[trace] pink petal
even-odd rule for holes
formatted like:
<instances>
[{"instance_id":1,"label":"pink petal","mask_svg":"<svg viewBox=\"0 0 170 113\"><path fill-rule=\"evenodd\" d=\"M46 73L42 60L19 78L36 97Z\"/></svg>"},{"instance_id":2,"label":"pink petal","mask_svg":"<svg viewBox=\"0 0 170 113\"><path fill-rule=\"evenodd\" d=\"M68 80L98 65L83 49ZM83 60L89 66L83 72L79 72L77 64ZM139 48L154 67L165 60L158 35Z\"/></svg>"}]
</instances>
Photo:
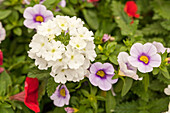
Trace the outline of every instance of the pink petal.
<instances>
[{"instance_id":1,"label":"pink petal","mask_svg":"<svg viewBox=\"0 0 170 113\"><path fill-rule=\"evenodd\" d=\"M131 56L133 56L137 57L141 54L143 53L143 45L140 43L136 43L132 45L130 52Z\"/></svg>"},{"instance_id":2,"label":"pink petal","mask_svg":"<svg viewBox=\"0 0 170 113\"><path fill-rule=\"evenodd\" d=\"M33 19L35 14L33 8L31 7L29 7L25 9L24 14L23 13L24 18L29 19Z\"/></svg>"},{"instance_id":3,"label":"pink petal","mask_svg":"<svg viewBox=\"0 0 170 113\"><path fill-rule=\"evenodd\" d=\"M90 72L94 74L98 71L98 70L103 68L103 64L99 62L95 62L97 63L92 64L90 68Z\"/></svg>"},{"instance_id":4,"label":"pink petal","mask_svg":"<svg viewBox=\"0 0 170 113\"><path fill-rule=\"evenodd\" d=\"M106 80L101 80L99 83L99 88L102 90L107 91L111 89L112 85L111 83L110 83Z\"/></svg>"},{"instance_id":5,"label":"pink petal","mask_svg":"<svg viewBox=\"0 0 170 113\"><path fill-rule=\"evenodd\" d=\"M161 63L161 56L158 54L154 54L156 55L151 56L149 65L153 67L159 67Z\"/></svg>"},{"instance_id":6,"label":"pink petal","mask_svg":"<svg viewBox=\"0 0 170 113\"><path fill-rule=\"evenodd\" d=\"M133 66L135 67L139 67L141 63L138 61L138 58L131 56L129 56L128 59L129 63Z\"/></svg>"},{"instance_id":7,"label":"pink petal","mask_svg":"<svg viewBox=\"0 0 170 113\"><path fill-rule=\"evenodd\" d=\"M30 20L26 19L24 22L24 25L29 28L32 29L37 28L40 24L41 26L41 23L35 22L34 21L29 19Z\"/></svg>"},{"instance_id":8,"label":"pink petal","mask_svg":"<svg viewBox=\"0 0 170 113\"><path fill-rule=\"evenodd\" d=\"M149 65L145 65L141 63L139 67L138 68L139 71L143 73L151 72L153 69L153 67Z\"/></svg>"},{"instance_id":9,"label":"pink petal","mask_svg":"<svg viewBox=\"0 0 170 113\"><path fill-rule=\"evenodd\" d=\"M114 70L113 66L109 63L105 63L103 64L103 68L105 72L105 73L110 74L114 74Z\"/></svg>"},{"instance_id":10,"label":"pink petal","mask_svg":"<svg viewBox=\"0 0 170 113\"><path fill-rule=\"evenodd\" d=\"M149 43L145 43L147 44L144 44L143 48L143 52L147 54L149 56L151 56L157 53L157 49L156 48L153 44Z\"/></svg>"},{"instance_id":11,"label":"pink petal","mask_svg":"<svg viewBox=\"0 0 170 113\"><path fill-rule=\"evenodd\" d=\"M97 86L98 86L99 82L100 82L100 78L98 77L94 74L90 74L89 77L89 79L92 85Z\"/></svg>"}]
</instances>

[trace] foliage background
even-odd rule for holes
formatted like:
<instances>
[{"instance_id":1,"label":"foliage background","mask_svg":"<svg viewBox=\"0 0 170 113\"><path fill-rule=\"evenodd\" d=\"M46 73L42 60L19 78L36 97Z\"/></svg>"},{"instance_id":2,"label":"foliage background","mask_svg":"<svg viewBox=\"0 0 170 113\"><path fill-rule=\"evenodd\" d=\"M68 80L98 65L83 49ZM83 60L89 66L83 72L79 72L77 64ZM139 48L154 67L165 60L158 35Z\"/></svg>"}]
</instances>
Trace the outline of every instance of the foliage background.
<instances>
[{"instance_id":1,"label":"foliage background","mask_svg":"<svg viewBox=\"0 0 170 113\"><path fill-rule=\"evenodd\" d=\"M86 22L85 26L95 33L95 40L97 56L95 62L108 62L112 63L115 69L118 70L117 56L120 51L129 51L132 44L138 42L143 43L157 41L161 42L166 47L170 47L170 1L166 0L136 0L138 7L138 13L140 14L140 18L135 20L133 24L130 24L131 20L124 11L124 6L127 0L101 0L97 3L94 4L85 2L80 0L66 0L68 5L64 8L60 7L61 11L56 13L54 10L60 0L46 0L43 4L56 15L60 15L77 16ZM27 108L22 102L8 100L10 96L18 93L24 90L24 83L26 76L32 77L36 77L40 80L39 95L40 108L42 113L65 113L64 107L60 108L54 106L52 101L49 98L55 90L57 85L47 71L40 71L35 67L34 63L35 62L28 57L27 52L29 49L28 45L36 31L26 28L23 24L24 19L23 17L23 13L26 7L35 5L39 1L34 1L32 0L30 5L23 5L21 0L6 0L0 4L0 20L5 28L7 33L6 38L0 45L0 47L4 54L4 62L3 67L7 70L0 74L0 113L31 113L32 111ZM114 77L119 77L119 82L112 86L117 96L113 96L111 91L105 92L96 87L92 86L87 78L86 78L78 83L69 82L66 84L71 94L71 98L69 106L79 109L79 113L109 113L113 112L118 113L159 113L168 110L169 97L162 92L170 82L170 78L169 74L170 66L166 67L164 61L159 68L155 68L152 73L144 74L138 72L139 77L140 76L145 78L141 81L135 81L130 78L116 76ZM112 42L109 41L104 44L101 40L104 33L110 34L116 39ZM162 55L162 61L167 57L167 53ZM100 45L102 49L97 47Z\"/></svg>"}]
</instances>

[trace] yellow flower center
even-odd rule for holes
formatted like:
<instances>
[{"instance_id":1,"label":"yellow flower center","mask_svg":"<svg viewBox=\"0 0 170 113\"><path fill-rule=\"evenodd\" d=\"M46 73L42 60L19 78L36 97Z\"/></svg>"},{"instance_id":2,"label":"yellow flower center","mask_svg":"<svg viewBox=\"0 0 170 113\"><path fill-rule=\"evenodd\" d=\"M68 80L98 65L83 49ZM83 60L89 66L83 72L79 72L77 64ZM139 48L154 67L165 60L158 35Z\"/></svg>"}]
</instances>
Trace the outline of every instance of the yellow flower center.
<instances>
[{"instance_id":1,"label":"yellow flower center","mask_svg":"<svg viewBox=\"0 0 170 113\"><path fill-rule=\"evenodd\" d=\"M44 22L44 18L41 16L36 16L35 20L38 22Z\"/></svg>"},{"instance_id":2,"label":"yellow flower center","mask_svg":"<svg viewBox=\"0 0 170 113\"><path fill-rule=\"evenodd\" d=\"M105 75L104 71L100 70L97 72L98 77L99 76L102 77L106 76Z\"/></svg>"},{"instance_id":3,"label":"yellow flower center","mask_svg":"<svg viewBox=\"0 0 170 113\"><path fill-rule=\"evenodd\" d=\"M146 64L148 64L149 60L147 56L140 56L139 60L145 63Z\"/></svg>"},{"instance_id":4,"label":"yellow flower center","mask_svg":"<svg viewBox=\"0 0 170 113\"><path fill-rule=\"evenodd\" d=\"M65 89L63 87L60 91L60 95L64 97L66 96Z\"/></svg>"},{"instance_id":5,"label":"yellow flower center","mask_svg":"<svg viewBox=\"0 0 170 113\"><path fill-rule=\"evenodd\" d=\"M57 50L54 49L52 49L51 52L53 53Z\"/></svg>"},{"instance_id":6,"label":"yellow flower center","mask_svg":"<svg viewBox=\"0 0 170 113\"><path fill-rule=\"evenodd\" d=\"M79 110L76 108L72 108L74 109L74 113L78 112Z\"/></svg>"}]
</instances>

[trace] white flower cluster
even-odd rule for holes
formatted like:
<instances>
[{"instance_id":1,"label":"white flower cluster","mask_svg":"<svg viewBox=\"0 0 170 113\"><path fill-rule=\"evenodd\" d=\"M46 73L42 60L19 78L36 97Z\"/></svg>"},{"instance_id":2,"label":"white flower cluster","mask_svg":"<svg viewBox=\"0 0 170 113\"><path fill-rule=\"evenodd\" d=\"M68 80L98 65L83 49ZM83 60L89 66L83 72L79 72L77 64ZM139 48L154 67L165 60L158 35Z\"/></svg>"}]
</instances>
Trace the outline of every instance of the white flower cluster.
<instances>
[{"instance_id":1,"label":"white flower cluster","mask_svg":"<svg viewBox=\"0 0 170 113\"><path fill-rule=\"evenodd\" d=\"M94 49L95 45L93 41L94 37L92 37L93 35L94 34L85 27L83 27L84 22L81 19L74 17L71 18L67 16L57 16L51 20L47 21L46 23L42 23L41 26L39 26L37 30L37 34L34 35L32 40L28 47L32 48L28 52L29 57L33 59L35 59L35 65L41 70L47 70L50 66L51 68L52 66L50 75L54 77L55 82L60 83L66 83L66 81L73 81L75 82L83 79L88 72L87 68L88 70L90 63L90 61L94 61L96 54Z\"/></svg>"}]
</instances>

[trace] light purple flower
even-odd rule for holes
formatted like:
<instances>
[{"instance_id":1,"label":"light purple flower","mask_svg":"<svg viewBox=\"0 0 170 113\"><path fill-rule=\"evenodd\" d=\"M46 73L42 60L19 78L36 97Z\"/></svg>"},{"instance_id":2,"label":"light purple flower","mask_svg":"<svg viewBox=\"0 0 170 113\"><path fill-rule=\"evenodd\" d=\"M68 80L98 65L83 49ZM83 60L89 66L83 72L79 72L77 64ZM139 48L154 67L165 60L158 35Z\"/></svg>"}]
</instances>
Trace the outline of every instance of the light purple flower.
<instances>
[{"instance_id":1,"label":"light purple flower","mask_svg":"<svg viewBox=\"0 0 170 113\"><path fill-rule=\"evenodd\" d=\"M29 5L31 0L24 0L24 3ZM46 0L40 0L40 4L41 4Z\"/></svg>"},{"instance_id":2,"label":"light purple flower","mask_svg":"<svg viewBox=\"0 0 170 113\"><path fill-rule=\"evenodd\" d=\"M128 58L129 57L128 53L124 52L120 52L118 56L118 62L120 67L119 74L121 76L127 76L132 78L136 80L140 80L137 74L136 75L137 69L137 68L133 66L129 63Z\"/></svg>"},{"instance_id":3,"label":"light purple flower","mask_svg":"<svg viewBox=\"0 0 170 113\"><path fill-rule=\"evenodd\" d=\"M153 67L159 67L161 63L161 57L158 53L157 55L157 50L155 46L153 44L149 43L147 43L143 45L140 43L134 43L136 44L132 45L130 52L131 57L130 55L128 58L128 60L131 65L138 68L139 71L144 73L151 72L153 69Z\"/></svg>"},{"instance_id":4,"label":"light purple flower","mask_svg":"<svg viewBox=\"0 0 170 113\"><path fill-rule=\"evenodd\" d=\"M66 86L64 85L61 86L61 88L59 84L56 90L53 94L53 95L49 97L51 98L49 99L54 100L54 105L59 107L63 107L66 103L67 106L69 104L70 96L69 92Z\"/></svg>"},{"instance_id":5,"label":"light purple flower","mask_svg":"<svg viewBox=\"0 0 170 113\"><path fill-rule=\"evenodd\" d=\"M3 41L4 40L6 36L6 32L2 25L1 21L0 24L0 44L2 40Z\"/></svg>"},{"instance_id":6,"label":"light purple flower","mask_svg":"<svg viewBox=\"0 0 170 113\"><path fill-rule=\"evenodd\" d=\"M45 6L40 4L38 4L33 7L27 7L24 12L24 17L26 20L24 21L24 25L29 28L32 29L36 28L35 29L40 25L41 25L41 22L45 22L53 18L53 13L51 11L47 10Z\"/></svg>"},{"instance_id":7,"label":"light purple flower","mask_svg":"<svg viewBox=\"0 0 170 113\"><path fill-rule=\"evenodd\" d=\"M65 0L61 0L58 4L59 6L64 7L66 6L66 1ZM61 10L60 9L57 5L55 12L56 10L57 12Z\"/></svg>"},{"instance_id":8,"label":"light purple flower","mask_svg":"<svg viewBox=\"0 0 170 113\"><path fill-rule=\"evenodd\" d=\"M111 89L112 85L112 84L116 83L118 79L112 80L112 78L114 75L114 70L113 66L109 63L105 63L103 64L99 62L95 62L97 63L92 64L90 68L90 72L89 79L92 85L97 86L102 90L106 91Z\"/></svg>"},{"instance_id":9,"label":"light purple flower","mask_svg":"<svg viewBox=\"0 0 170 113\"><path fill-rule=\"evenodd\" d=\"M64 108L67 113L75 113L79 111L78 109L69 107L65 107L67 108Z\"/></svg>"},{"instance_id":10,"label":"light purple flower","mask_svg":"<svg viewBox=\"0 0 170 113\"><path fill-rule=\"evenodd\" d=\"M154 41L153 44L156 48L158 53L162 53L163 54L167 49L167 53L170 53L170 48L165 48L162 43Z\"/></svg>"},{"instance_id":11,"label":"light purple flower","mask_svg":"<svg viewBox=\"0 0 170 113\"><path fill-rule=\"evenodd\" d=\"M104 42L108 41L111 37L110 35L106 34L104 34L102 40Z\"/></svg>"}]
</instances>

